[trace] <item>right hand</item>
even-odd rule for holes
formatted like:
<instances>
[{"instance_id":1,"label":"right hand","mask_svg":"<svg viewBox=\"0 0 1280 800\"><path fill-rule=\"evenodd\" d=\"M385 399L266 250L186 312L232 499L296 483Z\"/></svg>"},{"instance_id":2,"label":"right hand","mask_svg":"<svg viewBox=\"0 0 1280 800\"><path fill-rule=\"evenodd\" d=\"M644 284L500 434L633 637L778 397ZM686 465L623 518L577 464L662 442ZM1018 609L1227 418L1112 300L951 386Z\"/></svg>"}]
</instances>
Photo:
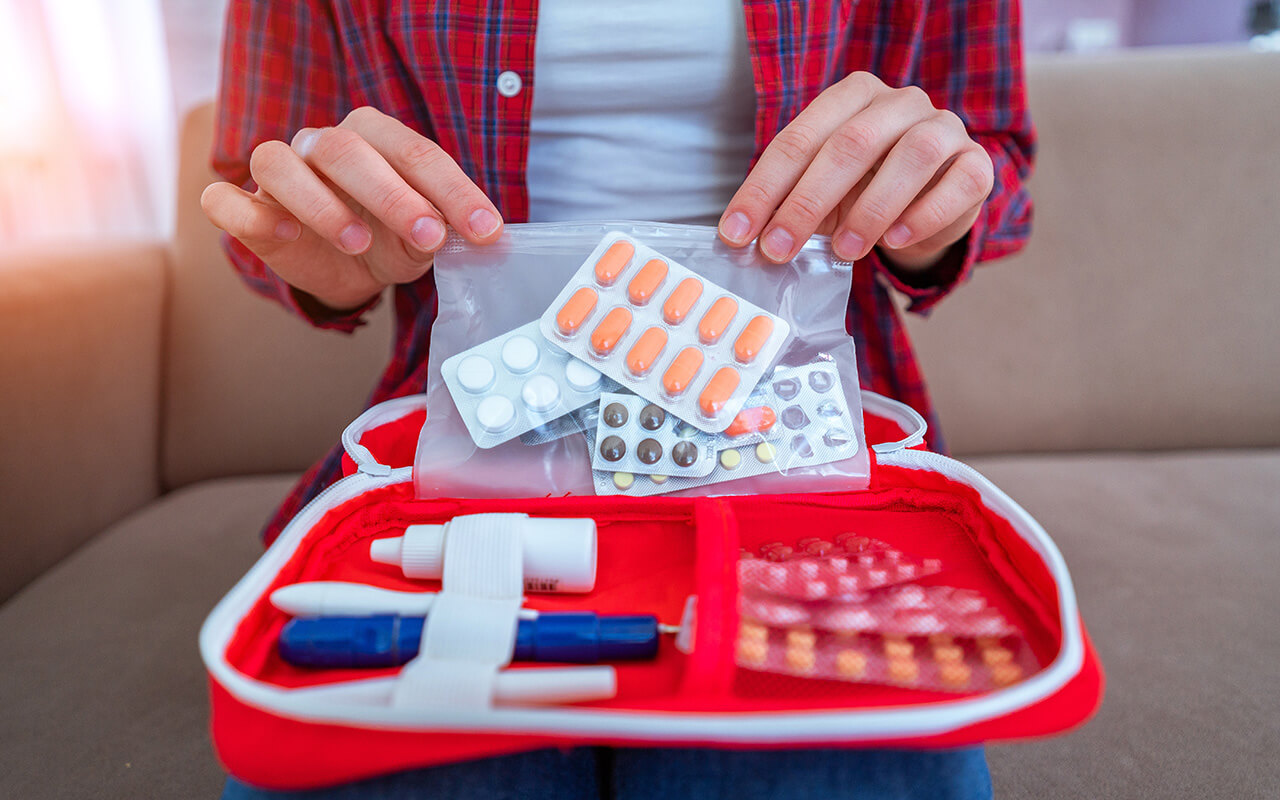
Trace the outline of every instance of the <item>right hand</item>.
<instances>
[{"instance_id":1,"label":"right hand","mask_svg":"<svg viewBox=\"0 0 1280 800\"><path fill-rule=\"evenodd\" d=\"M445 241L445 223L476 244L490 243L500 235L503 222L496 208L443 149L398 121L369 106L353 110L337 127L300 129L290 145L278 140L264 142L253 149L249 170L258 187L253 194L227 182L213 183L201 197L202 208L213 224L235 237L291 285L333 310L355 309L381 292L388 285L412 282L432 268L433 254Z\"/></svg>"}]
</instances>

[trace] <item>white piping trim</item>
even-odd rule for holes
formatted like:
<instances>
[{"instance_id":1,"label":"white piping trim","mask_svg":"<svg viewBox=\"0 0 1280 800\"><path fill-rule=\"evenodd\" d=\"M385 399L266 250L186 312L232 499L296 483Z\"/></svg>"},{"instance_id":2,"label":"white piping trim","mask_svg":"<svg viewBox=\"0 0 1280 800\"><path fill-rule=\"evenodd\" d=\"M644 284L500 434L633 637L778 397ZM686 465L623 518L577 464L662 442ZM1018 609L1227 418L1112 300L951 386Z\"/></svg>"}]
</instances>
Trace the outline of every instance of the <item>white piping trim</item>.
<instances>
[{"instance_id":1,"label":"white piping trim","mask_svg":"<svg viewBox=\"0 0 1280 800\"><path fill-rule=\"evenodd\" d=\"M401 418L419 410L425 410L427 406L427 394L416 394L392 399L370 407L349 424L343 432L341 440L346 453L352 458L360 472L384 478L391 473L391 467L379 463L369 450L360 443L360 439L366 431Z\"/></svg>"},{"instance_id":2,"label":"white piping trim","mask_svg":"<svg viewBox=\"0 0 1280 800\"><path fill-rule=\"evenodd\" d=\"M1062 556L1045 531L1030 515L979 473L958 462L926 451L904 450L885 454L880 463L912 469L931 470L976 489L987 507L1004 517L1044 560L1057 583L1063 646L1054 661L1041 672L1014 686L975 697L905 707L850 710L694 713L585 708L500 707L478 711L434 710L428 713L384 705L396 678L362 680L311 688L285 689L255 679L235 669L225 658L226 648L244 614L265 591L306 534L328 510L371 489L412 481L411 468L398 468L383 478L357 473L334 484L298 514L273 545L211 612L200 632L201 655L214 680L244 703L296 720L409 731L458 731L545 734L560 736L624 738L651 741L691 741L750 744L844 742L937 735L1011 713L1051 696L1077 674L1083 662L1083 643L1074 590Z\"/></svg>"},{"instance_id":3,"label":"white piping trim","mask_svg":"<svg viewBox=\"0 0 1280 800\"><path fill-rule=\"evenodd\" d=\"M928 426L926 420L912 407L904 403L867 390L861 391L864 412L869 411L875 415L891 419L909 433L905 438L897 441L877 444L872 446L872 450L878 454L886 454L913 447L924 442Z\"/></svg>"}]
</instances>

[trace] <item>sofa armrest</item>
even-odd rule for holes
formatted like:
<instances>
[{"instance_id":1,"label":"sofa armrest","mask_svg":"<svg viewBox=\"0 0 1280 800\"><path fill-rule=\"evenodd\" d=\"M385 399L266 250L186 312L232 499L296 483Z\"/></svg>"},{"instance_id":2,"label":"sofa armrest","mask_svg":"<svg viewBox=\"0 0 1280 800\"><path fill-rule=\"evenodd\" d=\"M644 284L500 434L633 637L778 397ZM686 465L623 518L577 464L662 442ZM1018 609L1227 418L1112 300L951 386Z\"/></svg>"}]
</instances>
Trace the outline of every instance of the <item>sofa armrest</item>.
<instances>
[{"instance_id":1,"label":"sofa armrest","mask_svg":"<svg viewBox=\"0 0 1280 800\"><path fill-rule=\"evenodd\" d=\"M0 600L5 599L106 526L157 496L161 334L166 262L165 250L159 243L122 242L105 245L47 247L0 252L0 464Z\"/></svg>"}]
</instances>

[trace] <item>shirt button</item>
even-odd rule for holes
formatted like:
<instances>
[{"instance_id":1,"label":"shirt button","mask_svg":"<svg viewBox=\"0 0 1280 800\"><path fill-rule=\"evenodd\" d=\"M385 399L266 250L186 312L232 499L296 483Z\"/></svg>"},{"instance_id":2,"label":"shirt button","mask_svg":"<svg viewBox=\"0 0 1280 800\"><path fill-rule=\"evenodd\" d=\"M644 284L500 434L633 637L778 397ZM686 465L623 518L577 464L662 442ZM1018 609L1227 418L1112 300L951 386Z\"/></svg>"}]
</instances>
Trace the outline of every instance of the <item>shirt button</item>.
<instances>
[{"instance_id":1,"label":"shirt button","mask_svg":"<svg viewBox=\"0 0 1280 800\"><path fill-rule=\"evenodd\" d=\"M498 91L502 96L510 98L516 96L521 92L523 84L522 78L516 72L508 70L501 73L498 77L496 86Z\"/></svg>"}]
</instances>

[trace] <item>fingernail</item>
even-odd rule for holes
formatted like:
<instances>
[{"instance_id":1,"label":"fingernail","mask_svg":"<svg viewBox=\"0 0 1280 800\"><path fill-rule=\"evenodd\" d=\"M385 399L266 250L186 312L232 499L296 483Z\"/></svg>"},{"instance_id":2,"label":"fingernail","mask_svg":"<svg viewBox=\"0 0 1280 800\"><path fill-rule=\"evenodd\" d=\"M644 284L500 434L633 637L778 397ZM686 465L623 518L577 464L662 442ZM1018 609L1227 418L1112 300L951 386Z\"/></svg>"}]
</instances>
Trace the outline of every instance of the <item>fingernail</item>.
<instances>
[{"instance_id":1,"label":"fingernail","mask_svg":"<svg viewBox=\"0 0 1280 800\"><path fill-rule=\"evenodd\" d=\"M359 224L351 223L339 234L339 243L343 250L353 255L364 251L371 243L371 234L366 228Z\"/></svg>"},{"instance_id":2,"label":"fingernail","mask_svg":"<svg viewBox=\"0 0 1280 800\"><path fill-rule=\"evenodd\" d=\"M767 233L761 243L761 248L765 255L774 260L780 261L786 258L792 250L794 243L794 237L785 228L777 227Z\"/></svg>"},{"instance_id":3,"label":"fingernail","mask_svg":"<svg viewBox=\"0 0 1280 800\"><path fill-rule=\"evenodd\" d=\"M861 256L866 243L860 236L848 231L840 231L833 242L833 249L838 257L848 260L854 260Z\"/></svg>"},{"instance_id":4,"label":"fingernail","mask_svg":"<svg viewBox=\"0 0 1280 800\"><path fill-rule=\"evenodd\" d=\"M484 237L493 233L499 226L500 222L497 216L492 212L486 209L477 209L470 214L469 219L469 225L473 233L478 236Z\"/></svg>"},{"instance_id":5,"label":"fingernail","mask_svg":"<svg viewBox=\"0 0 1280 800\"><path fill-rule=\"evenodd\" d=\"M295 151L301 157L305 159L310 153L314 147L319 135L319 131L312 130L299 134L293 145Z\"/></svg>"},{"instance_id":6,"label":"fingernail","mask_svg":"<svg viewBox=\"0 0 1280 800\"><path fill-rule=\"evenodd\" d=\"M905 245L911 236L910 230L903 224L897 224L890 229L885 235L885 241L888 246L895 248Z\"/></svg>"},{"instance_id":7,"label":"fingernail","mask_svg":"<svg viewBox=\"0 0 1280 800\"><path fill-rule=\"evenodd\" d=\"M296 221L289 219L284 219L277 223L274 230L274 234L276 238L282 241L293 241L300 237L301 231L300 225Z\"/></svg>"},{"instance_id":8,"label":"fingernail","mask_svg":"<svg viewBox=\"0 0 1280 800\"><path fill-rule=\"evenodd\" d=\"M416 220L411 230L411 238L418 247L424 250L433 251L442 244L446 233L444 226L435 218L425 216Z\"/></svg>"},{"instance_id":9,"label":"fingernail","mask_svg":"<svg viewBox=\"0 0 1280 800\"><path fill-rule=\"evenodd\" d=\"M743 212L734 212L722 221L720 228L722 235L732 243L739 244L743 243L749 234L751 226L749 218Z\"/></svg>"}]
</instances>

